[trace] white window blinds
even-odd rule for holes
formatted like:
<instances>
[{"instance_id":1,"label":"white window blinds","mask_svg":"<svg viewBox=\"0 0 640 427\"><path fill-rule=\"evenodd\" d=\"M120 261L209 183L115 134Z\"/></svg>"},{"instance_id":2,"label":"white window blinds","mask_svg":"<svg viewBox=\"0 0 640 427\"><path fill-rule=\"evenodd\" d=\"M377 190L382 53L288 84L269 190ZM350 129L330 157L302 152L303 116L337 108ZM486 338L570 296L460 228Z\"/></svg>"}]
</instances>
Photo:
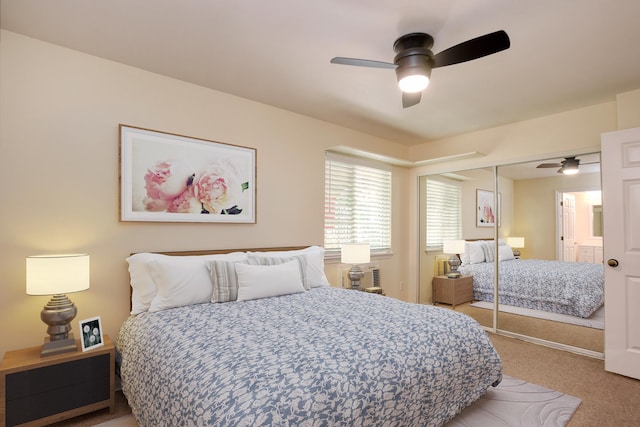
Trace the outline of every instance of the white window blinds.
<instances>
[{"instance_id":1,"label":"white window blinds","mask_svg":"<svg viewBox=\"0 0 640 427\"><path fill-rule=\"evenodd\" d=\"M328 152L325 161L325 233L324 244L326 251L338 251L343 243L370 243L372 253L377 252L391 252L391 213L392 179L391 168L385 165L347 157L339 156Z\"/></svg>"},{"instance_id":2,"label":"white window blinds","mask_svg":"<svg viewBox=\"0 0 640 427\"><path fill-rule=\"evenodd\" d=\"M457 240L462 238L462 189L460 185L456 183L427 178L426 181L426 250L428 251L441 249L445 240Z\"/></svg>"}]
</instances>

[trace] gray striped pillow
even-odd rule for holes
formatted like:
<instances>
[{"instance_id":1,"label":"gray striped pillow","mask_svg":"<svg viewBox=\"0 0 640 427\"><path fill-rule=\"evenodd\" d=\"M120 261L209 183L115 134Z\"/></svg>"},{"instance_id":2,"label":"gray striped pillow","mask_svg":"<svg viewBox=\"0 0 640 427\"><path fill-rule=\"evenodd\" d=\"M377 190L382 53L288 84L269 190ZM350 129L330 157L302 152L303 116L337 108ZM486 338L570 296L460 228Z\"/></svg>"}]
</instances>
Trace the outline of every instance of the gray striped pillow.
<instances>
[{"instance_id":1,"label":"gray striped pillow","mask_svg":"<svg viewBox=\"0 0 640 427\"><path fill-rule=\"evenodd\" d=\"M213 260L210 264L210 272L213 288L211 300L212 303L219 303L232 301L236 301L238 287L237 276L234 264L239 263L257 265L257 261L248 260L242 261Z\"/></svg>"}]
</instances>

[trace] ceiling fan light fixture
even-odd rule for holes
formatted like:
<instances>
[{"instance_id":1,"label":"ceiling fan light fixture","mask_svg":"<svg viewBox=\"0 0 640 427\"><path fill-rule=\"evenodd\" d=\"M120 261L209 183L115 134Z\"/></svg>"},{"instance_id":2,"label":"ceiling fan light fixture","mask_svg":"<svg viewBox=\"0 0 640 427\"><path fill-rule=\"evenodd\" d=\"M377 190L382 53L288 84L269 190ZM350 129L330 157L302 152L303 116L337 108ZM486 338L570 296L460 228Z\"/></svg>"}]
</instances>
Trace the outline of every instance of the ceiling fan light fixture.
<instances>
[{"instance_id":1,"label":"ceiling fan light fixture","mask_svg":"<svg viewBox=\"0 0 640 427\"><path fill-rule=\"evenodd\" d=\"M425 75L419 74L414 74L403 77L399 81L399 86L402 91L408 93L415 93L423 91L427 87L429 83L429 77Z\"/></svg>"},{"instance_id":2,"label":"ceiling fan light fixture","mask_svg":"<svg viewBox=\"0 0 640 427\"><path fill-rule=\"evenodd\" d=\"M565 165L562 169L562 173L566 175L574 175L578 173L579 172L577 163L572 165Z\"/></svg>"}]
</instances>

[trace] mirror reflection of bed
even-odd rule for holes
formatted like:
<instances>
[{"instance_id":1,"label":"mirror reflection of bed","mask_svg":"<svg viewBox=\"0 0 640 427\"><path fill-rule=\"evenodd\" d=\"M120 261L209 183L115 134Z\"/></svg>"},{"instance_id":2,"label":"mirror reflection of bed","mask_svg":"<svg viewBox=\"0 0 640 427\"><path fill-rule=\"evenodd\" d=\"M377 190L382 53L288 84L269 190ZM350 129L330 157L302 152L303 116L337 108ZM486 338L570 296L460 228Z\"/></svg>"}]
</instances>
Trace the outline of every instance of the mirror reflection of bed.
<instances>
[{"instance_id":1,"label":"mirror reflection of bed","mask_svg":"<svg viewBox=\"0 0 640 427\"><path fill-rule=\"evenodd\" d=\"M495 191L493 182L497 181L497 190L500 196L500 217L497 235L502 243L512 236L524 237L525 245L519 249L521 261L538 260L568 260L572 268L578 268L578 264L590 263L585 268L590 268L582 282L588 282L602 270L602 237L598 230L598 217L601 213L601 199L598 199L600 188L599 153L579 156L586 163L595 163L581 166L579 175L568 176L557 173L555 169L540 169L535 167L542 162L554 162L562 159L543 159L539 161L496 167L496 178L493 167L420 177L420 200L421 212L426 212L426 178L451 182L462 187L462 237L466 240L489 240L494 245L494 227L478 227L476 215L476 189ZM456 306L454 310L466 312L490 330L494 326L503 333L520 335L585 350L597 356L604 352L604 306L589 314L590 307L583 307L576 312L556 313L533 306L525 307L507 306L503 299L510 302L508 294L497 298L504 304L494 317L492 297L489 302L476 301ZM421 251L420 266L420 303L430 303L432 277L442 273L443 260L449 256L433 251ZM575 291L584 293L582 303L589 305L585 300L599 298L590 291L598 286L577 283ZM573 201L572 211L559 206L564 195ZM426 215L421 219L422 243L426 244ZM493 281L493 267L483 275L485 280ZM499 290L504 286L500 268L498 272ZM504 280L507 280L508 271L503 271ZM510 260L497 263L515 262Z\"/></svg>"}]
</instances>

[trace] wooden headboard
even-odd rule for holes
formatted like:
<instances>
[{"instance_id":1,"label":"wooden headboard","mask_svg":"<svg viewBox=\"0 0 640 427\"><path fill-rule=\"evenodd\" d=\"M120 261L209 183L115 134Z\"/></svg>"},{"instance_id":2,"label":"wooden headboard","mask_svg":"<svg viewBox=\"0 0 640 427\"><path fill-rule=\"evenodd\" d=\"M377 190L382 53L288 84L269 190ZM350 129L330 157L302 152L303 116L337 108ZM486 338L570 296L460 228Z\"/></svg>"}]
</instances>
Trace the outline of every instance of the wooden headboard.
<instances>
[{"instance_id":1,"label":"wooden headboard","mask_svg":"<svg viewBox=\"0 0 640 427\"><path fill-rule=\"evenodd\" d=\"M276 247L264 248L252 248L246 249L242 248L238 249L222 249L206 250L184 251L175 251L151 252L154 253L173 256L214 255L215 254L222 254L234 252L260 252L279 251L298 250L306 248L311 245L305 246Z\"/></svg>"}]
</instances>

